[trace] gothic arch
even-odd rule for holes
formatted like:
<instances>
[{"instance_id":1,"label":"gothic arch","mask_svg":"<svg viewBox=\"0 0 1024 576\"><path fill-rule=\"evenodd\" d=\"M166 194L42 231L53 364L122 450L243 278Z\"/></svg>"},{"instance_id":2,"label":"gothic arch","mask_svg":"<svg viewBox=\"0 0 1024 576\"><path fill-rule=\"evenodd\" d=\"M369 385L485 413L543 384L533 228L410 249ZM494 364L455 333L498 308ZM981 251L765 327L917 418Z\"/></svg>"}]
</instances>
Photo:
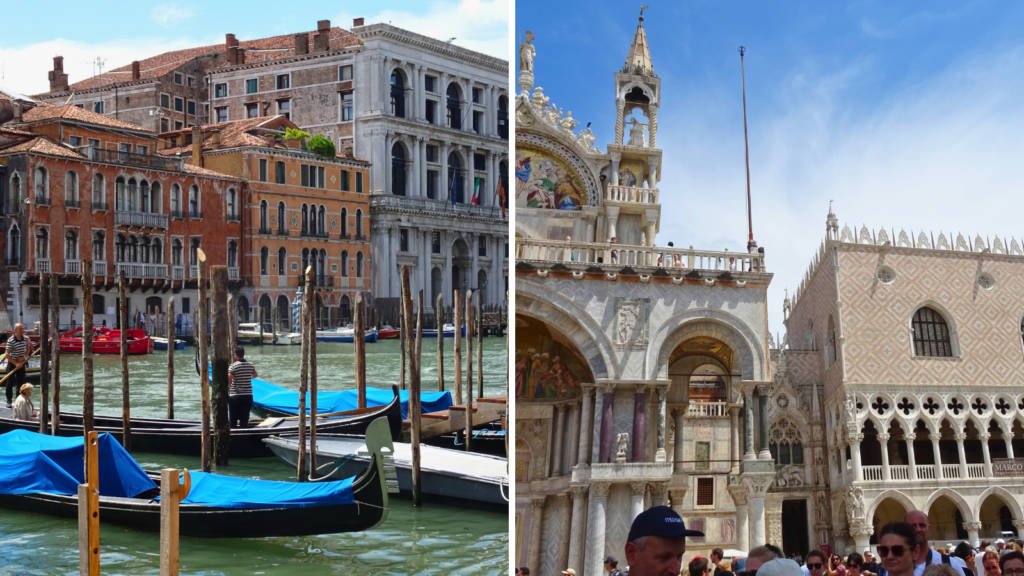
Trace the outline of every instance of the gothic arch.
<instances>
[{"instance_id":1,"label":"gothic arch","mask_svg":"<svg viewBox=\"0 0 1024 576\"><path fill-rule=\"evenodd\" d=\"M517 303L515 312L559 327L559 331L575 344L589 367L595 379L618 377L619 366L608 366L606 362L615 360L616 356L610 342L600 326L595 322L574 302L556 293L544 292L526 282L517 282L516 289Z\"/></svg>"},{"instance_id":2,"label":"gothic arch","mask_svg":"<svg viewBox=\"0 0 1024 576\"><path fill-rule=\"evenodd\" d=\"M730 346L739 357L739 366L742 380L763 380L765 375L764 367L766 360L764 356L763 346L757 345L758 339L751 329L739 318L726 312L704 308L683 311L663 321L651 337L647 352L646 364L648 372L643 378L650 379L667 379L669 356L683 341L696 335L710 336L718 339Z\"/></svg>"},{"instance_id":3,"label":"gothic arch","mask_svg":"<svg viewBox=\"0 0 1024 576\"><path fill-rule=\"evenodd\" d=\"M964 522L973 521L977 520L972 506L960 494L949 488L940 488L931 494L926 503L921 509L927 515L930 509L938 498L945 496L955 503L961 514Z\"/></svg>"},{"instance_id":4,"label":"gothic arch","mask_svg":"<svg viewBox=\"0 0 1024 576\"><path fill-rule=\"evenodd\" d=\"M995 495L1001 499L1009 508L1015 521L1021 521L1024 517L1024 510L1022 510L1021 504L1013 494L1001 486L991 486L980 494L975 501L976 507L974 518L980 520L981 514L981 507L985 501L990 496Z\"/></svg>"},{"instance_id":5,"label":"gothic arch","mask_svg":"<svg viewBox=\"0 0 1024 576\"><path fill-rule=\"evenodd\" d=\"M655 93L646 82L638 81L633 80L622 87L617 95L617 99L624 99L627 94L635 88L640 88L649 100L649 105L656 108L659 104L657 96Z\"/></svg>"},{"instance_id":6,"label":"gothic arch","mask_svg":"<svg viewBox=\"0 0 1024 576\"><path fill-rule=\"evenodd\" d=\"M538 148L558 158L575 171L584 185L588 207L600 207L603 203L603 190L600 178L600 171L589 156L587 151L570 132L551 128L546 121L542 120L529 102L524 103L521 99L517 99L516 111L517 121L515 132L517 148ZM529 123L519 120L524 114L528 115Z\"/></svg>"},{"instance_id":7,"label":"gothic arch","mask_svg":"<svg viewBox=\"0 0 1024 576\"><path fill-rule=\"evenodd\" d=\"M957 324L954 315L942 304L934 300L926 299L917 303L910 311L906 319L906 326L908 330L910 353L912 357L916 357L914 348L913 329L913 322L915 314L922 308L928 307L933 309L940 314L947 325L949 331L951 352L953 358L962 358L962 352L960 346Z\"/></svg>"},{"instance_id":8,"label":"gothic arch","mask_svg":"<svg viewBox=\"0 0 1024 576\"><path fill-rule=\"evenodd\" d=\"M908 496L899 490L891 489L882 492L873 498L869 508L865 513L865 517L870 522L873 518L876 510L879 504L888 498L890 498L903 505L907 512L918 509L918 505ZM927 507L930 507L930 501Z\"/></svg>"}]
</instances>

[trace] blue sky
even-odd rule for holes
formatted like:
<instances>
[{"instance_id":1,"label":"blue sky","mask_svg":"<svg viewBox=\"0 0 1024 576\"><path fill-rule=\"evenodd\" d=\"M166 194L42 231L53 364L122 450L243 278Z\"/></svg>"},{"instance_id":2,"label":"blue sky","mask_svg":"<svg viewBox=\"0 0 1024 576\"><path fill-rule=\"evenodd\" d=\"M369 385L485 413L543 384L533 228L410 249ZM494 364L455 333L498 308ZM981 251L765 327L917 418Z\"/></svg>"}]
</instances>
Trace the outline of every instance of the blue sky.
<instances>
[{"instance_id":1,"label":"blue sky","mask_svg":"<svg viewBox=\"0 0 1024 576\"><path fill-rule=\"evenodd\" d=\"M665 2L654 0L644 17L654 68L662 80L662 102L658 116L658 145L665 151L660 192L663 209L658 243L709 249L744 250L746 237L743 126L738 46L745 45L754 235L767 252L768 269L776 274L769 292L770 330L781 333L783 288L795 288L822 238L830 198L841 226L934 231L1022 238L1024 231L1019 215L1024 213L1024 108L1024 4L1009 2L767 2L750 0ZM517 0L516 43L527 29L536 34L535 82L555 104L592 128L602 149L614 136L614 71L622 66L637 24L639 3Z\"/></svg>"},{"instance_id":2,"label":"blue sky","mask_svg":"<svg viewBox=\"0 0 1024 576\"><path fill-rule=\"evenodd\" d=\"M366 23L387 22L429 36L445 40L455 36L455 44L502 58L509 58L509 0L458 0L365 2L309 0L298 2L274 2L254 0L243 2L201 2L188 0L165 2L123 3L98 9L85 8L80 2L6 3L0 11L6 25L0 37L0 60L4 78L0 84L28 95L48 90L47 71L52 68L52 56L65 56L65 68L72 83L92 75L94 59L98 56L106 59L108 69L128 64L133 60L181 48L222 43L226 33L233 33L241 40L314 30L319 19L331 19L332 25L351 29L353 17L366 17Z\"/></svg>"}]
</instances>

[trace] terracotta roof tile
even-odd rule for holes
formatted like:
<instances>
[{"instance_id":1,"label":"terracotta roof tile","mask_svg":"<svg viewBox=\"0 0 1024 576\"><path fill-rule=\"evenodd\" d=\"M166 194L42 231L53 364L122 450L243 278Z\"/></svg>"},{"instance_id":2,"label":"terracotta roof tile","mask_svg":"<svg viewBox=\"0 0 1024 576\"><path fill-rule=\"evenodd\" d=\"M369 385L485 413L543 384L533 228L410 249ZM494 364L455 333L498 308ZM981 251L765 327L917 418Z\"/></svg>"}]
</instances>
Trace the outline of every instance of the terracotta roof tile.
<instances>
[{"instance_id":1,"label":"terracotta roof tile","mask_svg":"<svg viewBox=\"0 0 1024 576\"><path fill-rule=\"evenodd\" d=\"M201 167L186 163L183 162L184 172L195 175L229 179L234 180L240 180L240 178L211 170Z\"/></svg>"},{"instance_id":2,"label":"terracotta roof tile","mask_svg":"<svg viewBox=\"0 0 1024 576\"><path fill-rule=\"evenodd\" d=\"M220 132L220 149L248 146L268 147L266 139L249 133L260 125L270 123L280 116L272 116L224 122L202 126L203 140L203 147L205 151L213 150L213 132ZM180 153L191 153L192 144L160 150L159 154L171 156ZM192 133L192 129L184 129L160 134L161 139L188 135ZM287 149L282 145L276 145L276 149Z\"/></svg>"},{"instance_id":3,"label":"terracotta roof tile","mask_svg":"<svg viewBox=\"0 0 1024 576\"><path fill-rule=\"evenodd\" d=\"M17 129L3 126L0 126L0 133L10 134L14 135L23 136L36 136L36 134L32 132Z\"/></svg>"},{"instance_id":4,"label":"terracotta roof tile","mask_svg":"<svg viewBox=\"0 0 1024 576\"><path fill-rule=\"evenodd\" d=\"M114 128L153 133L153 131L138 125L126 122L69 104L56 106L42 106L34 108L23 113L21 121L17 123L12 120L6 123L7 127L44 122L49 120L66 119Z\"/></svg>"},{"instance_id":5,"label":"terracotta roof tile","mask_svg":"<svg viewBox=\"0 0 1024 576\"><path fill-rule=\"evenodd\" d=\"M37 136L36 138L4 149L0 149L0 154L4 155L25 152L29 152L80 159L85 157L45 136Z\"/></svg>"},{"instance_id":6,"label":"terracotta roof tile","mask_svg":"<svg viewBox=\"0 0 1024 576\"><path fill-rule=\"evenodd\" d=\"M173 51L139 61L141 70L140 79L154 79L170 72L190 60L216 52L223 61L218 67L227 66L226 44L219 44ZM294 37L296 33L260 39L239 41L239 46L246 49L246 63L251 63L290 57L294 55ZM115 83L131 82L131 63L100 75L76 82L70 85L70 90L86 90ZM333 27L330 36L330 50L337 50L360 44L359 40L347 30ZM309 32L309 52L313 51L313 39L317 31Z\"/></svg>"}]
</instances>

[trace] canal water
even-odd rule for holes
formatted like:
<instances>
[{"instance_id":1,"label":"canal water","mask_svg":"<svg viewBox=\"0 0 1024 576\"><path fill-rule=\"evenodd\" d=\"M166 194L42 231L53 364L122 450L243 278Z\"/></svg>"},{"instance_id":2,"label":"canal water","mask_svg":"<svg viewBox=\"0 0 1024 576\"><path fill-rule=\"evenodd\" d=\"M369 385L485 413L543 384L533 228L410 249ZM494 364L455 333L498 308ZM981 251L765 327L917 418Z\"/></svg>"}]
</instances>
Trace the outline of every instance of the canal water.
<instances>
[{"instance_id":1,"label":"canal water","mask_svg":"<svg viewBox=\"0 0 1024 576\"><path fill-rule=\"evenodd\" d=\"M337 574L499 575L509 573L508 515L435 504L414 508L409 500L393 499L387 521L366 532L294 538L238 539L181 538L181 574L294 576ZM0 509L0 575L70 575L78 572L77 525L75 521ZM157 533L141 532L101 524L101 562L103 575L159 574L159 538ZM130 358L132 415L136 416L166 417L166 352ZM300 346L246 346L247 358L255 364L261 378L297 390ZM318 384L323 391L353 389L354 361L352 344L317 342ZM200 395L193 357L193 347L175 351L175 414L180 419L198 419L200 409ZM118 356L97 356L94 361L96 413L121 414L121 380ZM399 380L399 342L391 339L366 346L367 382L371 387L388 388ZM484 338L484 395L506 394L506 338ZM276 458L238 459L215 472L245 477L286 481L294 481L294 471ZM82 394L81 357L61 356L62 409L80 411ZM171 467L199 469L198 458L139 452L132 454L145 469ZM422 349L422 379L424 391L437 390L436 339L424 339ZM446 390L453 390L453 339L444 339ZM474 350L474 393L476 388L476 354Z\"/></svg>"}]
</instances>

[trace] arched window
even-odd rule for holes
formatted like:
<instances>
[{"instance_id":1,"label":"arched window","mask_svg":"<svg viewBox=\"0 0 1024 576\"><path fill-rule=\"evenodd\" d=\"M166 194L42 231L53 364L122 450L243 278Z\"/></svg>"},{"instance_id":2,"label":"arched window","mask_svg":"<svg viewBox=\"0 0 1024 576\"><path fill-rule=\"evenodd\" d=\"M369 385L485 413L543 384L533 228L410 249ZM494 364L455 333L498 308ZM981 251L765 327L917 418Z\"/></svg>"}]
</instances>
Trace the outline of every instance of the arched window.
<instances>
[{"instance_id":1,"label":"arched window","mask_svg":"<svg viewBox=\"0 0 1024 576\"><path fill-rule=\"evenodd\" d=\"M45 202L49 199L49 192L48 173L46 169L42 167L38 167L35 171L35 176L34 180L35 184L35 192L37 200Z\"/></svg>"},{"instance_id":2,"label":"arched window","mask_svg":"<svg viewBox=\"0 0 1024 576\"><path fill-rule=\"evenodd\" d=\"M261 231L269 231L268 218L268 204L266 200L261 200L260 205L259 226Z\"/></svg>"},{"instance_id":3,"label":"arched window","mask_svg":"<svg viewBox=\"0 0 1024 576\"><path fill-rule=\"evenodd\" d=\"M138 239L134 236L129 236L127 240L127 244L126 261L132 263L137 263L139 258L138 247Z\"/></svg>"},{"instance_id":4,"label":"arched window","mask_svg":"<svg viewBox=\"0 0 1024 576\"><path fill-rule=\"evenodd\" d=\"M234 268L238 266L238 246L236 240L232 240L228 242L227 259L227 266L230 268Z\"/></svg>"},{"instance_id":5,"label":"arched window","mask_svg":"<svg viewBox=\"0 0 1024 576\"><path fill-rule=\"evenodd\" d=\"M39 228L36 233L36 258L49 258L49 250L48 252L49 238L47 228Z\"/></svg>"},{"instance_id":6,"label":"arched window","mask_svg":"<svg viewBox=\"0 0 1024 576\"><path fill-rule=\"evenodd\" d=\"M152 183L149 198L149 212L156 214L162 213L162 187L159 182Z\"/></svg>"},{"instance_id":7,"label":"arched window","mask_svg":"<svg viewBox=\"0 0 1024 576\"><path fill-rule=\"evenodd\" d=\"M301 234L304 236L308 234L308 222L309 218L308 213L308 206L304 203L301 208Z\"/></svg>"},{"instance_id":8,"label":"arched window","mask_svg":"<svg viewBox=\"0 0 1024 576\"><path fill-rule=\"evenodd\" d=\"M940 313L929 307L922 307L915 312L912 322L914 349L915 356L924 357L952 357L953 355L949 329L946 321Z\"/></svg>"},{"instance_id":9,"label":"arched window","mask_svg":"<svg viewBox=\"0 0 1024 576\"><path fill-rule=\"evenodd\" d=\"M120 176L115 181L115 210L121 211L126 209L125 186L125 179Z\"/></svg>"},{"instance_id":10,"label":"arched window","mask_svg":"<svg viewBox=\"0 0 1024 576\"><path fill-rule=\"evenodd\" d=\"M318 235L322 236L326 236L327 233L326 228L326 210L325 206L321 205L319 209L317 223L318 223L317 230Z\"/></svg>"},{"instance_id":11,"label":"arched window","mask_svg":"<svg viewBox=\"0 0 1024 576\"><path fill-rule=\"evenodd\" d=\"M227 198L227 214L229 220L233 220L237 214L236 197L236 192L234 188L229 188Z\"/></svg>"},{"instance_id":12,"label":"arched window","mask_svg":"<svg viewBox=\"0 0 1024 576\"><path fill-rule=\"evenodd\" d=\"M461 105L458 87L455 83L450 83L446 91L447 122L449 127L455 129L461 129Z\"/></svg>"},{"instance_id":13,"label":"arched window","mask_svg":"<svg viewBox=\"0 0 1024 576\"><path fill-rule=\"evenodd\" d=\"M286 275L286 257L287 253L285 247L280 247L278 253L278 261L277 266L278 270L278 274L282 276Z\"/></svg>"},{"instance_id":14,"label":"arched window","mask_svg":"<svg viewBox=\"0 0 1024 576\"><path fill-rule=\"evenodd\" d=\"M834 322L831 314L828 319L826 336L827 340L826 347L826 357L827 367L833 366L837 358L836 345L836 339Z\"/></svg>"},{"instance_id":15,"label":"arched window","mask_svg":"<svg viewBox=\"0 0 1024 576\"><path fill-rule=\"evenodd\" d=\"M348 230L348 212L346 207L342 207L341 212L340 224L341 234L341 239L346 239L349 237Z\"/></svg>"},{"instance_id":16,"label":"arched window","mask_svg":"<svg viewBox=\"0 0 1024 576\"><path fill-rule=\"evenodd\" d=\"M17 265L20 260L20 251L19 242L20 236L17 224L12 224L9 232L7 246L7 263L10 265Z\"/></svg>"},{"instance_id":17,"label":"arched window","mask_svg":"<svg viewBox=\"0 0 1024 576\"><path fill-rule=\"evenodd\" d=\"M138 206L140 211L145 212L150 212L150 184L144 180L140 184L140 203Z\"/></svg>"},{"instance_id":18,"label":"arched window","mask_svg":"<svg viewBox=\"0 0 1024 576\"><path fill-rule=\"evenodd\" d=\"M138 182L133 178L129 178L128 183L127 206L124 208L129 211L136 211L138 207Z\"/></svg>"},{"instance_id":19,"label":"arched window","mask_svg":"<svg viewBox=\"0 0 1024 576\"><path fill-rule=\"evenodd\" d=\"M76 172L72 170L66 171L65 180L65 201L77 202L79 198L78 183L78 177Z\"/></svg>"},{"instance_id":20,"label":"arched window","mask_svg":"<svg viewBox=\"0 0 1024 576\"><path fill-rule=\"evenodd\" d=\"M327 271L326 267L326 263L327 255L326 250L321 250L317 262L317 267L318 285L322 285L324 281L322 280L326 275Z\"/></svg>"},{"instance_id":21,"label":"arched window","mask_svg":"<svg viewBox=\"0 0 1024 576\"><path fill-rule=\"evenodd\" d=\"M181 266L183 262L183 257L182 252L183 246L181 241L175 238L172 242L172 265L177 266Z\"/></svg>"},{"instance_id":22,"label":"arched window","mask_svg":"<svg viewBox=\"0 0 1024 576\"><path fill-rule=\"evenodd\" d=\"M406 196L406 165L405 152L403 146L397 142L393 146L391 151L392 157L392 176L391 180L392 186L392 193L401 196Z\"/></svg>"},{"instance_id":23,"label":"arched window","mask_svg":"<svg viewBox=\"0 0 1024 576\"><path fill-rule=\"evenodd\" d=\"M282 200L278 205L277 221L279 234L283 235L286 230L286 208L285 204Z\"/></svg>"},{"instance_id":24,"label":"arched window","mask_svg":"<svg viewBox=\"0 0 1024 576\"><path fill-rule=\"evenodd\" d=\"M508 99L504 96L499 96L498 103L497 124L499 137L506 140L509 138L508 125Z\"/></svg>"},{"instance_id":25,"label":"arched window","mask_svg":"<svg viewBox=\"0 0 1024 576\"><path fill-rule=\"evenodd\" d=\"M363 277L363 255L361 251L357 252L356 259L356 277L360 278Z\"/></svg>"},{"instance_id":26,"label":"arched window","mask_svg":"<svg viewBox=\"0 0 1024 576\"><path fill-rule=\"evenodd\" d=\"M784 465L804 463L802 444L802 435L797 427L789 419L783 418L773 423L769 435L769 449L776 464Z\"/></svg>"},{"instance_id":27,"label":"arched window","mask_svg":"<svg viewBox=\"0 0 1024 576\"><path fill-rule=\"evenodd\" d=\"M147 237L143 237L140 242L140 248L139 252L140 256L140 261L143 263L150 263L150 239Z\"/></svg>"},{"instance_id":28,"label":"arched window","mask_svg":"<svg viewBox=\"0 0 1024 576\"><path fill-rule=\"evenodd\" d=\"M106 261L105 244L105 237L103 232L97 232L93 235L92 242L92 256L95 261Z\"/></svg>"},{"instance_id":29,"label":"arched window","mask_svg":"<svg viewBox=\"0 0 1024 576\"><path fill-rule=\"evenodd\" d=\"M446 183L448 198L450 202L453 194L457 203L465 203L464 190L464 183L460 168L462 167L457 153L451 152L448 158L448 173Z\"/></svg>"},{"instance_id":30,"label":"arched window","mask_svg":"<svg viewBox=\"0 0 1024 576\"><path fill-rule=\"evenodd\" d=\"M340 302L339 309L341 320L342 325L346 325L350 322L352 317L351 312L351 306L349 297L346 295L342 295Z\"/></svg>"},{"instance_id":31,"label":"arched window","mask_svg":"<svg viewBox=\"0 0 1024 576\"><path fill-rule=\"evenodd\" d=\"M303 248L301 255L301 267L299 271L300 279L300 285L304 285L305 279L305 275L306 271L309 266L310 262L309 257L309 248Z\"/></svg>"},{"instance_id":32,"label":"arched window","mask_svg":"<svg viewBox=\"0 0 1024 576\"><path fill-rule=\"evenodd\" d=\"M405 91L403 74L397 69L392 71L390 80L391 86L390 90L391 100L391 113L396 117L405 118Z\"/></svg>"},{"instance_id":33,"label":"arched window","mask_svg":"<svg viewBox=\"0 0 1024 576\"><path fill-rule=\"evenodd\" d=\"M20 212L22 200L22 193L21 178L19 174L16 173L11 176L11 189L9 197L9 213L15 213Z\"/></svg>"},{"instance_id":34,"label":"arched window","mask_svg":"<svg viewBox=\"0 0 1024 576\"><path fill-rule=\"evenodd\" d=\"M261 248L260 255L260 275L268 275L269 263L269 249L265 246Z\"/></svg>"},{"instance_id":35,"label":"arched window","mask_svg":"<svg viewBox=\"0 0 1024 576\"><path fill-rule=\"evenodd\" d=\"M197 185L193 185L190 189L189 194L189 206L190 218L201 218L201 204L200 191Z\"/></svg>"},{"instance_id":36,"label":"arched window","mask_svg":"<svg viewBox=\"0 0 1024 576\"><path fill-rule=\"evenodd\" d=\"M345 277L349 276L349 259L347 250L343 250L341 254L341 276Z\"/></svg>"},{"instance_id":37,"label":"arched window","mask_svg":"<svg viewBox=\"0 0 1024 576\"><path fill-rule=\"evenodd\" d=\"M171 206L172 216L180 215L182 211L182 192L180 186L176 183L172 185L171 198Z\"/></svg>"},{"instance_id":38,"label":"arched window","mask_svg":"<svg viewBox=\"0 0 1024 576\"><path fill-rule=\"evenodd\" d=\"M154 264L163 264L163 249L162 244L159 238L153 238L150 250L152 255L151 259Z\"/></svg>"},{"instance_id":39,"label":"arched window","mask_svg":"<svg viewBox=\"0 0 1024 576\"><path fill-rule=\"evenodd\" d=\"M127 253L126 245L127 247L125 236L122 234L118 234L115 239L115 256L116 262L121 263L126 262L126 251Z\"/></svg>"},{"instance_id":40,"label":"arched window","mask_svg":"<svg viewBox=\"0 0 1024 576\"><path fill-rule=\"evenodd\" d=\"M104 208L103 204L105 201L105 180L102 173L96 173L93 178L92 201L93 205L93 209L99 209Z\"/></svg>"},{"instance_id":41,"label":"arched window","mask_svg":"<svg viewBox=\"0 0 1024 576\"><path fill-rule=\"evenodd\" d=\"M363 222L362 213L361 209L357 209L356 216L356 239L363 239Z\"/></svg>"},{"instance_id":42,"label":"arched window","mask_svg":"<svg viewBox=\"0 0 1024 576\"><path fill-rule=\"evenodd\" d=\"M73 230L68 230L65 235L65 260L78 260L78 238L77 233Z\"/></svg>"},{"instance_id":43,"label":"arched window","mask_svg":"<svg viewBox=\"0 0 1024 576\"><path fill-rule=\"evenodd\" d=\"M198 266L198 251L201 246L201 242L199 238L192 238L190 241L190 265L194 266Z\"/></svg>"}]
</instances>

